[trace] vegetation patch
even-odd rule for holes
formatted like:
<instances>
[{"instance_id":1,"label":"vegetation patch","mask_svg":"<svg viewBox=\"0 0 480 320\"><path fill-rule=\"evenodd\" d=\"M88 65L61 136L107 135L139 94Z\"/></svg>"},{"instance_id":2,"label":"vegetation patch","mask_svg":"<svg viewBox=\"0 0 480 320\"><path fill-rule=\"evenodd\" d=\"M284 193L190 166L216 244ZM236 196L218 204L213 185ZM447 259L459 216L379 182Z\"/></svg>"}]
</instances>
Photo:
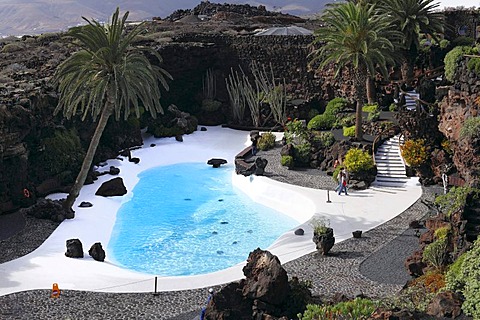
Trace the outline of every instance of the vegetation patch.
<instances>
[{"instance_id":1,"label":"vegetation patch","mask_svg":"<svg viewBox=\"0 0 480 320\"><path fill-rule=\"evenodd\" d=\"M473 117L465 120L462 127L460 131L460 137L470 139L475 138L479 138L480 136L480 117Z\"/></svg>"},{"instance_id":2,"label":"vegetation patch","mask_svg":"<svg viewBox=\"0 0 480 320\"><path fill-rule=\"evenodd\" d=\"M273 149L275 146L276 136L271 132L268 132L261 134L260 138L259 138L257 146L259 149L264 151L267 150Z\"/></svg>"},{"instance_id":3,"label":"vegetation patch","mask_svg":"<svg viewBox=\"0 0 480 320\"><path fill-rule=\"evenodd\" d=\"M402 156L407 164L412 167L417 167L421 165L427 161L428 157L427 149L425 145L425 141L422 139L417 139L415 140L409 140L405 141L404 145L401 146L401 152Z\"/></svg>"},{"instance_id":4,"label":"vegetation patch","mask_svg":"<svg viewBox=\"0 0 480 320\"><path fill-rule=\"evenodd\" d=\"M352 173L363 172L373 169L375 165L372 156L367 152L357 148L352 148L346 153L345 157L344 164L348 171Z\"/></svg>"}]
</instances>

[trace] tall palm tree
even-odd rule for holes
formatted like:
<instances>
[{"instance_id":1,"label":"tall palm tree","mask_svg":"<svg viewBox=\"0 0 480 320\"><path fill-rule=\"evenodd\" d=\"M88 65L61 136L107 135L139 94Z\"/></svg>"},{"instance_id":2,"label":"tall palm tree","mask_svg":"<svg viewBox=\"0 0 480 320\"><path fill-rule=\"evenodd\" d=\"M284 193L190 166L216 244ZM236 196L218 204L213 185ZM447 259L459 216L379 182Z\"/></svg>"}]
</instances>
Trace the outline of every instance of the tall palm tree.
<instances>
[{"instance_id":1,"label":"tall palm tree","mask_svg":"<svg viewBox=\"0 0 480 320\"><path fill-rule=\"evenodd\" d=\"M59 65L53 77L53 84L58 87L60 95L59 101L55 111L57 115L61 110L67 119L80 114L83 121L89 113L95 120L99 119L79 173L64 204L65 209L72 211L73 204L77 198L92 164L93 159L101 137L110 116L114 114L117 121L123 112L123 119L127 119L132 112L139 118L141 105L155 117L159 113L163 113L160 101L162 87L168 90L167 78L171 78L170 74L158 66L151 63L145 54L146 50L161 63L163 58L154 50L132 46L134 40L142 29L142 24L138 25L127 32L126 21L129 13L127 12L120 19L118 7L111 19L110 23L103 25L96 21L82 18L88 23L84 26L71 28L68 33L79 43L80 49Z\"/></svg>"},{"instance_id":2,"label":"tall palm tree","mask_svg":"<svg viewBox=\"0 0 480 320\"><path fill-rule=\"evenodd\" d=\"M420 33L431 35L436 40L437 34L444 34L444 16L442 12L438 11L439 2L434 3L435 0L391 0L379 2L380 8L382 13L389 16L393 25L403 34L401 41L398 46L403 59L401 68L402 72L402 80L409 85L413 79L413 74L414 64L420 48Z\"/></svg>"},{"instance_id":3,"label":"tall palm tree","mask_svg":"<svg viewBox=\"0 0 480 320\"><path fill-rule=\"evenodd\" d=\"M355 136L357 140L362 140L362 107L366 97L366 82L369 76L374 75L378 69L383 75L387 75L386 63L391 61L394 47L391 41L400 36L398 32L392 29L390 25L390 20L387 16L377 14L376 6L363 1L356 3L350 2L329 4L320 18L326 25L314 32L315 38L311 45L317 48L312 51L310 65L318 64L318 68L322 69L334 63L337 77L342 69L351 68L355 90L354 96L356 101L356 117Z\"/></svg>"}]
</instances>

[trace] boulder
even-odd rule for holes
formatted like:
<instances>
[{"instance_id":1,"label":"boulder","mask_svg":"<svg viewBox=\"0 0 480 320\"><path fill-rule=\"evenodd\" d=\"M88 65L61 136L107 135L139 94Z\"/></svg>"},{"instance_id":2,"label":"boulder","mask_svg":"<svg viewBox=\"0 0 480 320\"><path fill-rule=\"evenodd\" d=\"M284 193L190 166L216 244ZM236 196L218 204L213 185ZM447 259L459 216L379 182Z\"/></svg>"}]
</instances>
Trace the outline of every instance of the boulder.
<instances>
[{"instance_id":1,"label":"boulder","mask_svg":"<svg viewBox=\"0 0 480 320\"><path fill-rule=\"evenodd\" d=\"M213 296L213 299L210 299L205 310L206 319L215 319L248 320L252 319L251 315L252 313L252 309L251 302L247 300L240 294L242 289L243 281L239 282L234 282L227 285Z\"/></svg>"},{"instance_id":2,"label":"boulder","mask_svg":"<svg viewBox=\"0 0 480 320\"><path fill-rule=\"evenodd\" d=\"M88 208L93 206L93 204L89 202L84 201L80 203L79 207L84 208Z\"/></svg>"},{"instance_id":3,"label":"boulder","mask_svg":"<svg viewBox=\"0 0 480 320\"><path fill-rule=\"evenodd\" d=\"M241 174L245 176L249 176L253 174L258 175L264 175L265 171L265 168L269 161L265 159L260 157L257 157L253 163L249 162L244 161L246 160L240 159L235 159L236 172L237 174Z\"/></svg>"},{"instance_id":4,"label":"boulder","mask_svg":"<svg viewBox=\"0 0 480 320\"><path fill-rule=\"evenodd\" d=\"M105 252L100 242L97 242L92 245L88 252L91 257L95 260L98 261L103 262L105 258Z\"/></svg>"},{"instance_id":5,"label":"boulder","mask_svg":"<svg viewBox=\"0 0 480 320\"><path fill-rule=\"evenodd\" d=\"M312 298L310 291L300 284L295 276L289 284L286 272L280 264L278 258L267 251L257 249L248 256L247 265L242 269L246 278L234 283L230 283L212 296L205 309L205 319L223 319L240 320L263 319L291 319L304 310L306 305Z\"/></svg>"},{"instance_id":6,"label":"boulder","mask_svg":"<svg viewBox=\"0 0 480 320\"><path fill-rule=\"evenodd\" d=\"M455 318L459 316L462 312L461 308L462 304L462 301L459 295L450 291L440 292L440 293L436 295L427 307L426 313L430 315L434 316L438 318Z\"/></svg>"},{"instance_id":7,"label":"boulder","mask_svg":"<svg viewBox=\"0 0 480 320\"><path fill-rule=\"evenodd\" d=\"M303 236L304 234L304 230L301 228L299 228L295 230L294 233L295 235L299 235Z\"/></svg>"},{"instance_id":8,"label":"boulder","mask_svg":"<svg viewBox=\"0 0 480 320\"><path fill-rule=\"evenodd\" d=\"M246 277L245 285L242 290L243 296L250 299L258 299L269 304L276 305L282 305L289 293L289 287L287 274L281 265L279 259L268 251L264 251L258 248L250 253L247 261L247 265L243 268L243 272Z\"/></svg>"},{"instance_id":9,"label":"boulder","mask_svg":"<svg viewBox=\"0 0 480 320\"><path fill-rule=\"evenodd\" d=\"M257 157L255 160L255 175L259 176L263 176L265 172L265 167L267 166L268 162L268 160L260 157Z\"/></svg>"},{"instance_id":10,"label":"boulder","mask_svg":"<svg viewBox=\"0 0 480 320\"><path fill-rule=\"evenodd\" d=\"M415 251L411 256L407 257L407 258L405 262L405 266L408 272L411 276L417 277L423 275L424 273L423 271L427 266L425 262L423 262L423 258L422 251Z\"/></svg>"},{"instance_id":11,"label":"boulder","mask_svg":"<svg viewBox=\"0 0 480 320\"><path fill-rule=\"evenodd\" d=\"M40 199L38 202L30 207L21 210L26 214L33 216L40 219L46 219L51 220L55 222L61 222L66 219L70 219L74 218L74 212L71 210L66 210L62 205L61 201L56 200L44 199Z\"/></svg>"},{"instance_id":12,"label":"boulder","mask_svg":"<svg viewBox=\"0 0 480 320\"><path fill-rule=\"evenodd\" d=\"M109 173L111 175L118 175L120 173L120 169L113 166L110 166Z\"/></svg>"},{"instance_id":13,"label":"boulder","mask_svg":"<svg viewBox=\"0 0 480 320\"><path fill-rule=\"evenodd\" d=\"M125 186L121 177L118 177L105 182L104 182L96 192L95 195L107 197L112 196L121 196L126 194L127 190Z\"/></svg>"},{"instance_id":14,"label":"boulder","mask_svg":"<svg viewBox=\"0 0 480 320\"><path fill-rule=\"evenodd\" d=\"M84 254L83 251L83 247L81 241L78 239L67 239L66 244L67 250L65 254L67 257L74 258L83 258Z\"/></svg>"},{"instance_id":15,"label":"boulder","mask_svg":"<svg viewBox=\"0 0 480 320\"><path fill-rule=\"evenodd\" d=\"M214 169L215 168L219 168L221 166L219 165L226 164L227 162L227 160L218 158L213 158L207 161L208 166L209 165L212 165Z\"/></svg>"}]
</instances>

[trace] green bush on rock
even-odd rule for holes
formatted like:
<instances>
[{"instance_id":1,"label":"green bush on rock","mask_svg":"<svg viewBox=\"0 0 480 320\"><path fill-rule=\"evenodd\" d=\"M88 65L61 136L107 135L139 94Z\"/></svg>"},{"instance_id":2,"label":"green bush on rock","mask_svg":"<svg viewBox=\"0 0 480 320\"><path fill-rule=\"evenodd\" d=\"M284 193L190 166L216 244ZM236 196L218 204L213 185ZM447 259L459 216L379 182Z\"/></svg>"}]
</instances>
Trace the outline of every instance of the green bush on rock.
<instances>
[{"instance_id":1,"label":"green bush on rock","mask_svg":"<svg viewBox=\"0 0 480 320\"><path fill-rule=\"evenodd\" d=\"M471 139L472 138L476 138L480 137L480 117L472 117L474 118L469 118L465 120L460 131L460 137L463 138Z\"/></svg>"},{"instance_id":2,"label":"green bush on rock","mask_svg":"<svg viewBox=\"0 0 480 320\"><path fill-rule=\"evenodd\" d=\"M281 155L281 165L284 166L288 167L290 169L294 167L294 160L292 156L287 155L283 155L282 157Z\"/></svg>"},{"instance_id":3,"label":"green bush on rock","mask_svg":"<svg viewBox=\"0 0 480 320\"><path fill-rule=\"evenodd\" d=\"M42 164L54 175L66 171L77 171L83 161L84 151L82 147L78 133L74 130L63 130L61 131L55 131L53 136L44 140L44 151L40 158Z\"/></svg>"},{"instance_id":4,"label":"green bush on rock","mask_svg":"<svg viewBox=\"0 0 480 320\"><path fill-rule=\"evenodd\" d=\"M351 126L349 127L343 127L343 135L346 137L354 137L355 135L355 126Z\"/></svg>"},{"instance_id":5,"label":"green bush on rock","mask_svg":"<svg viewBox=\"0 0 480 320\"><path fill-rule=\"evenodd\" d=\"M452 187L447 194L437 196L435 199L435 203L444 214L449 217L454 213L464 208L467 202L467 198L471 193L473 197L477 198L480 194L480 190L470 187Z\"/></svg>"},{"instance_id":6,"label":"green bush on rock","mask_svg":"<svg viewBox=\"0 0 480 320\"><path fill-rule=\"evenodd\" d=\"M344 164L348 171L352 173L367 171L373 169L375 165L372 156L367 152L357 148L353 148L348 150L345 156Z\"/></svg>"},{"instance_id":7,"label":"green bush on rock","mask_svg":"<svg viewBox=\"0 0 480 320\"><path fill-rule=\"evenodd\" d=\"M423 261L436 268L439 269L444 265L447 253L446 249L447 245L446 239L438 239L432 243L428 244L425 248L423 252Z\"/></svg>"},{"instance_id":8,"label":"green bush on rock","mask_svg":"<svg viewBox=\"0 0 480 320\"><path fill-rule=\"evenodd\" d=\"M336 119L335 115L331 114L323 113L325 114L318 115L314 117L308 122L307 127L308 129L313 130L328 130L332 128L334 126Z\"/></svg>"},{"instance_id":9,"label":"green bush on rock","mask_svg":"<svg viewBox=\"0 0 480 320\"><path fill-rule=\"evenodd\" d=\"M462 309L466 314L471 316L475 319L480 319L480 268L478 267L480 264L480 239L477 239L474 244L472 249L460 257L452 266L448 272L446 277L447 283L447 288L462 292L465 299L464 303L462 305Z\"/></svg>"},{"instance_id":10,"label":"green bush on rock","mask_svg":"<svg viewBox=\"0 0 480 320\"><path fill-rule=\"evenodd\" d=\"M294 145L294 160L296 165L303 166L307 165L309 163L310 159L311 144L307 142L306 143L298 144L299 145Z\"/></svg>"},{"instance_id":11,"label":"green bush on rock","mask_svg":"<svg viewBox=\"0 0 480 320\"><path fill-rule=\"evenodd\" d=\"M315 140L320 142L324 147L328 147L332 146L335 142L335 138L332 132L320 132L319 134L315 136Z\"/></svg>"},{"instance_id":12,"label":"green bush on rock","mask_svg":"<svg viewBox=\"0 0 480 320\"><path fill-rule=\"evenodd\" d=\"M303 314L298 314L298 318L301 320L328 320L355 319L360 320L369 319L378 306L372 300L360 298L357 298L353 300L339 303L332 305L315 305L311 304L307 305L307 308Z\"/></svg>"},{"instance_id":13,"label":"green bush on rock","mask_svg":"<svg viewBox=\"0 0 480 320\"><path fill-rule=\"evenodd\" d=\"M276 136L271 132L268 132L261 134L260 138L259 138L257 146L258 146L259 150L265 151L271 149L275 147Z\"/></svg>"}]
</instances>

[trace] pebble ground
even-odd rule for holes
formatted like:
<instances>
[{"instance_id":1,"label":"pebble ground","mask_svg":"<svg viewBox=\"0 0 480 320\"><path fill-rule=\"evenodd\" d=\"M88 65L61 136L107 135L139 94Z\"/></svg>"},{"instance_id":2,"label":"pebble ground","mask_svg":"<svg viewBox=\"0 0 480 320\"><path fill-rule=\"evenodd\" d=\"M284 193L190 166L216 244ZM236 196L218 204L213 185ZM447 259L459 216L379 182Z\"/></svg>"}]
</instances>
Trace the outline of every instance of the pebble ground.
<instances>
[{"instance_id":1,"label":"pebble ground","mask_svg":"<svg viewBox=\"0 0 480 320\"><path fill-rule=\"evenodd\" d=\"M304 281L310 281L313 295L331 296L337 293L342 293L350 297L362 294L371 297L385 297L397 293L409 278L404 265L405 258L418 248L418 239L408 227L410 221L424 218L429 208L424 204L425 200L432 201L439 188L425 188L422 197L402 214L376 228L363 233L360 239L351 238L335 245L328 256L312 253L290 262L283 264L290 277L295 276ZM0 319L34 319L38 320L63 319L152 319L191 320L198 318L199 310L203 307L208 296L207 288L192 290L152 293L108 293L62 290L59 298L50 298L51 290L33 290L0 296ZM26 217L27 222L25 228L14 236L0 242L0 263L20 257L34 250L48 237L58 224L52 222ZM279 148L266 152L259 152L258 156L266 158L269 162L266 169L266 175L273 179L288 183L314 188L332 189L336 186L331 177L317 169L304 169L288 170L280 165Z\"/></svg>"}]
</instances>

